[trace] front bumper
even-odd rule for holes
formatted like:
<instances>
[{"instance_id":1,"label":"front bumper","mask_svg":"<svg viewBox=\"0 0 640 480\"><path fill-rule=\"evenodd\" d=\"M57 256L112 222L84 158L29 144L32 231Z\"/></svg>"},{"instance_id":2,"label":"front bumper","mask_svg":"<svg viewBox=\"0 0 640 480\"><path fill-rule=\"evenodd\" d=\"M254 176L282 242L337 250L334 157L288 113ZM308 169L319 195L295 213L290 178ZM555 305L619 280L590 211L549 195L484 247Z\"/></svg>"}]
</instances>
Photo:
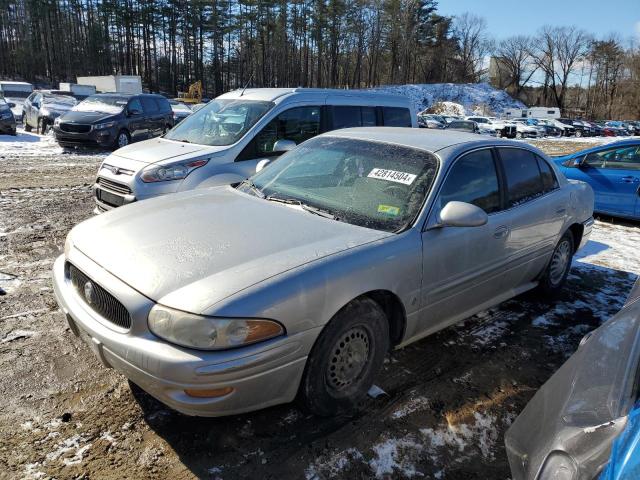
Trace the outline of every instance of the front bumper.
<instances>
[{"instance_id":1,"label":"front bumper","mask_svg":"<svg viewBox=\"0 0 640 480\"><path fill-rule=\"evenodd\" d=\"M15 133L16 129L16 122L13 118L10 118L6 119L0 119L0 132L7 133Z\"/></svg>"},{"instance_id":2,"label":"front bumper","mask_svg":"<svg viewBox=\"0 0 640 480\"><path fill-rule=\"evenodd\" d=\"M174 345L159 339L148 330L146 318L153 303L90 260L77 250L72 248L68 259L80 270L89 273L89 277L119 300L128 310L132 318L131 328L126 330L114 325L91 309L75 290L65 272L65 259L62 255L56 260L53 270L54 291L58 304L66 316L72 331L89 345L103 365L114 368L157 399L181 413L199 416L219 416L237 414L291 401L295 398L309 352L319 332L319 328L281 337L254 345L218 352L192 350ZM232 387L232 393L216 398L195 398L186 394L185 389L220 389Z\"/></svg>"},{"instance_id":3,"label":"front bumper","mask_svg":"<svg viewBox=\"0 0 640 480\"><path fill-rule=\"evenodd\" d=\"M98 147L109 148L114 144L116 137L118 131L116 127L105 129L96 130L92 128L87 132L78 133L74 132L66 132L60 129L59 126L54 125L53 129L56 140L62 147L73 147L77 146L84 147Z\"/></svg>"}]
</instances>

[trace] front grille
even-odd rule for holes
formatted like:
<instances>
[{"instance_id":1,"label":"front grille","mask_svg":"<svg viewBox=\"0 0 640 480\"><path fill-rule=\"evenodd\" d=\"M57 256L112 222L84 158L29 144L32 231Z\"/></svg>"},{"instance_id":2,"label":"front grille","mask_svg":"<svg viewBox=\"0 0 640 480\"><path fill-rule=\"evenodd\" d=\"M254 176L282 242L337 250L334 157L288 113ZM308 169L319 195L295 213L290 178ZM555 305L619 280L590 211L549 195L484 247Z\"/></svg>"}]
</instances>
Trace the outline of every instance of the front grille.
<instances>
[{"instance_id":1,"label":"front grille","mask_svg":"<svg viewBox=\"0 0 640 480\"><path fill-rule=\"evenodd\" d=\"M112 295L88 277L71 263L67 263L67 271L72 284L79 295L89 307L105 319L119 327L127 329L131 328L131 318L126 308ZM89 284L93 287L91 292L87 284Z\"/></svg>"},{"instance_id":2,"label":"front grille","mask_svg":"<svg viewBox=\"0 0 640 480\"><path fill-rule=\"evenodd\" d=\"M72 133L88 133L91 129L91 125L78 124L66 123L61 123L59 127L62 131Z\"/></svg>"},{"instance_id":3,"label":"front grille","mask_svg":"<svg viewBox=\"0 0 640 480\"><path fill-rule=\"evenodd\" d=\"M101 187L114 192L124 195L131 194L132 192L130 188L126 185L101 177L97 177L97 182Z\"/></svg>"}]
</instances>

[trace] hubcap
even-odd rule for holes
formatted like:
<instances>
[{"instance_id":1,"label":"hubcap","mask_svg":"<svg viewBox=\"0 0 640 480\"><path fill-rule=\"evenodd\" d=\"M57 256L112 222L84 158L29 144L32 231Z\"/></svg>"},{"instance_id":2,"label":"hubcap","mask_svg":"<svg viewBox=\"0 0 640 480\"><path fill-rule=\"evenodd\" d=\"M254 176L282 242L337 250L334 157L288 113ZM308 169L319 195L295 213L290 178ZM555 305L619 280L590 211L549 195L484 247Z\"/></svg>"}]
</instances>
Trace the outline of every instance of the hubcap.
<instances>
[{"instance_id":1,"label":"hubcap","mask_svg":"<svg viewBox=\"0 0 640 480\"><path fill-rule=\"evenodd\" d=\"M361 327L354 327L347 331L342 336L336 343L332 352L327 370L327 381L329 386L336 390L343 390L359 379L367 364L370 350L369 337L366 330Z\"/></svg>"},{"instance_id":2,"label":"hubcap","mask_svg":"<svg viewBox=\"0 0 640 480\"><path fill-rule=\"evenodd\" d=\"M571 257L571 248L569 242L565 240L555 249L550 266L550 279L553 284L558 284L562 279Z\"/></svg>"},{"instance_id":3,"label":"hubcap","mask_svg":"<svg viewBox=\"0 0 640 480\"><path fill-rule=\"evenodd\" d=\"M121 147L123 147L127 145L128 143L128 139L126 135L127 134L120 134L118 138L118 145Z\"/></svg>"}]
</instances>

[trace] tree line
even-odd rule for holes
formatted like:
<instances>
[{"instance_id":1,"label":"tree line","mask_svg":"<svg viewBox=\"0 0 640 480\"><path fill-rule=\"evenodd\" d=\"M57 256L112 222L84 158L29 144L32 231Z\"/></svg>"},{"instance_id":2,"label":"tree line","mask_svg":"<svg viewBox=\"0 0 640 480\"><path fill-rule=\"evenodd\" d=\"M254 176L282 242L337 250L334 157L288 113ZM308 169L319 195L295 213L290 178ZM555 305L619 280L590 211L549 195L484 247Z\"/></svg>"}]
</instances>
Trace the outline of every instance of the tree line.
<instances>
[{"instance_id":1,"label":"tree line","mask_svg":"<svg viewBox=\"0 0 640 480\"><path fill-rule=\"evenodd\" d=\"M624 48L618 39L594 40L588 33L571 27L545 27L534 37L516 36L496 43L489 34L485 20L471 13L449 18L439 14L435 0L19 0L0 0L0 77L46 84L75 80L77 76L119 74L141 76L146 90L174 95L196 80L202 80L206 96L211 97L242 86L365 88L388 84L480 81L488 75L487 59L491 54L499 59L499 78L491 80L529 103L578 108L591 116L639 115L639 55L637 47ZM635 103L625 107L623 99L635 94ZM574 86L577 77L584 83L577 96Z\"/></svg>"}]
</instances>

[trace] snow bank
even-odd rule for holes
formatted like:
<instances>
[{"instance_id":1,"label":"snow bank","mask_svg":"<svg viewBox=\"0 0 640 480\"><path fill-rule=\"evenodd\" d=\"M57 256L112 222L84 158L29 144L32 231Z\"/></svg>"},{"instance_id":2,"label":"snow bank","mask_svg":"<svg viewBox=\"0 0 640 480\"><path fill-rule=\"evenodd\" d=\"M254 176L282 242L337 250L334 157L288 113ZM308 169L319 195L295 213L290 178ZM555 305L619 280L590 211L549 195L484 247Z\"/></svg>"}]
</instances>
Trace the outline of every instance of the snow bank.
<instances>
[{"instance_id":1,"label":"snow bank","mask_svg":"<svg viewBox=\"0 0 640 480\"><path fill-rule=\"evenodd\" d=\"M507 108L525 108L524 104L508 95L505 91L496 89L487 83L467 84L439 83L441 84L420 84L396 85L379 87L372 89L384 93L408 96L417 112L433 106L439 102L453 110L449 112L441 112L445 114L460 114L453 111L459 111L460 105L466 115L478 114L499 115Z\"/></svg>"}]
</instances>

